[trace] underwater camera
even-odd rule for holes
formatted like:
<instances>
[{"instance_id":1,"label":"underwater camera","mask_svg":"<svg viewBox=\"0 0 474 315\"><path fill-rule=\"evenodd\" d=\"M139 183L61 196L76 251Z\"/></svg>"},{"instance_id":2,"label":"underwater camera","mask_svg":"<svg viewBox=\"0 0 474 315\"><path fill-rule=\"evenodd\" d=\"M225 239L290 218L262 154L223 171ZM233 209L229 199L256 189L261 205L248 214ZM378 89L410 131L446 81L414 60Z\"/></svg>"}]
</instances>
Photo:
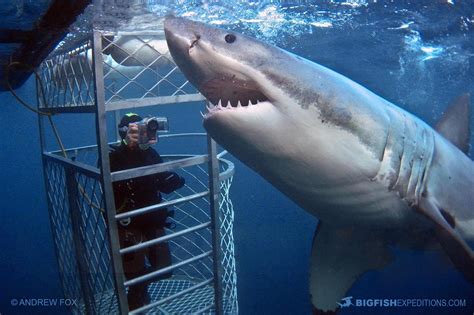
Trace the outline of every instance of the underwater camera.
<instances>
[{"instance_id":1,"label":"underwater camera","mask_svg":"<svg viewBox=\"0 0 474 315\"><path fill-rule=\"evenodd\" d=\"M152 141L158 140L157 136L157 132L168 132L169 130L168 119L165 117L147 117L135 123L137 126L139 135L138 140L138 144L146 144ZM120 131L126 133L128 129L128 125L120 129Z\"/></svg>"}]
</instances>

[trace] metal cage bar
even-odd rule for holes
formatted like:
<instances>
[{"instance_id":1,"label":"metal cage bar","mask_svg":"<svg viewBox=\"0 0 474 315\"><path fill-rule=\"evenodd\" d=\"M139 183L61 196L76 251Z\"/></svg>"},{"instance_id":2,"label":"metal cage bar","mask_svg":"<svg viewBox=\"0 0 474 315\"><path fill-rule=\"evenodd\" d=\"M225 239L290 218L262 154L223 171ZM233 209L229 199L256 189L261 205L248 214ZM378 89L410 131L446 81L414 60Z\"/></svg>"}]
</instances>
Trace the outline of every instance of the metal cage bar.
<instances>
[{"instance_id":1,"label":"metal cage bar","mask_svg":"<svg viewBox=\"0 0 474 315\"><path fill-rule=\"evenodd\" d=\"M165 242L184 235L206 228L211 227L211 222L206 222L199 225L168 235L151 240L140 243L136 245L131 246L121 249L120 252L122 255L133 252L161 243Z\"/></svg>"},{"instance_id":2,"label":"metal cage bar","mask_svg":"<svg viewBox=\"0 0 474 315\"><path fill-rule=\"evenodd\" d=\"M159 165L154 165L135 168L122 171L113 172L111 175L112 182L114 182L143 176L155 174L159 172L170 171L178 168L182 168L204 163L208 160L208 157L204 155L200 156L197 156L185 158L178 161L168 162L162 163Z\"/></svg>"},{"instance_id":3,"label":"metal cage bar","mask_svg":"<svg viewBox=\"0 0 474 315\"><path fill-rule=\"evenodd\" d=\"M99 148L99 158L102 176L102 185L105 198L106 216L108 227L115 283L119 306L120 313L124 314L128 311L128 307L123 280L121 278L124 273L120 252L120 246L117 223L115 219L115 205L110 168L109 153L109 147L107 137L104 87L103 74L102 37L99 32L94 31L93 36L93 59L96 106L97 111L96 116L97 141Z\"/></svg>"},{"instance_id":4,"label":"metal cage bar","mask_svg":"<svg viewBox=\"0 0 474 315\"><path fill-rule=\"evenodd\" d=\"M217 146L214 140L208 135L208 145L209 157L210 157L208 165L209 169L209 180L210 198L211 220L213 233L212 242L214 250L213 264L214 272L214 282L215 308L216 314L220 315L224 313L222 288L222 268L221 264L222 258L222 254L220 245L221 243L221 239L219 215L220 209L219 205L220 197L219 170L219 164L217 158Z\"/></svg>"},{"instance_id":5,"label":"metal cage bar","mask_svg":"<svg viewBox=\"0 0 474 315\"><path fill-rule=\"evenodd\" d=\"M189 196L176 199L160 203L160 204L150 206L131 211L130 211L115 215L116 220L121 220L130 218L135 217L139 215L147 213L161 209L166 208L173 205L178 205L182 203L187 202L204 197L209 196L209 191L206 191L198 193Z\"/></svg>"}]
</instances>

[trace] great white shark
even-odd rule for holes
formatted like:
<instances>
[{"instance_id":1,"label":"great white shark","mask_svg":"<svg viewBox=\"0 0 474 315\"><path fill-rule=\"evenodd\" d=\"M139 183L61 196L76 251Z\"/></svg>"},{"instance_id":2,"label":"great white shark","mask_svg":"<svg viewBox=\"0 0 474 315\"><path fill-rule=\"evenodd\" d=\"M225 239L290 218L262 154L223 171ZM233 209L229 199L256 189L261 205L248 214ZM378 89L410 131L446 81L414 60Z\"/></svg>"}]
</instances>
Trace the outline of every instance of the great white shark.
<instances>
[{"instance_id":1,"label":"great white shark","mask_svg":"<svg viewBox=\"0 0 474 315\"><path fill-rule=\"evenodd\" d=\"M344 76L323 66L248 36L182 18L170 16L164 22L166 38L172 57L185 76L211 103L204 117L204 127L216 141L304 209L319 219L313 243L310 268L310 290L313 312L333 312L352 285L365 271L381 269L393 260L390 246L415 249L443 249L457 269L474 283L474 253L469 244L474 238L474 163L467 155L469 144L469 95L463 95L450 106L436 128L431 127L420 119Z\"/></svg>"}]
</instances>

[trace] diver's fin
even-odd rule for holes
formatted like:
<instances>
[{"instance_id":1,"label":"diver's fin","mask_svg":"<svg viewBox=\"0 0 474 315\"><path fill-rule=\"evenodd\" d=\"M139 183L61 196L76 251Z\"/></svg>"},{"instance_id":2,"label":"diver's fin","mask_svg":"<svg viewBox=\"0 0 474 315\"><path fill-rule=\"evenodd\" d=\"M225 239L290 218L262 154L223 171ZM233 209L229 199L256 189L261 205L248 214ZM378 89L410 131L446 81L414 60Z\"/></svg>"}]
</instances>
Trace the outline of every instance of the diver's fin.
<instances>
[{"instance_id":1,"label":"diver's fin","mask_svg":"<svg viewBox=\"0 0 474 315\"><path fill-rule=\"evenodd\" d=\"M442 209L439 209L430 199L421 199L419 205L415 208L427 217L434 223L435 233L438 240L444 250L454 265L469 281L474 282L474 252L455 230L455 219Z\"/></svg>"},{"instance_id":2,"label":"diver's fin","mask_svg":"<svg viewBox=\"0 0 474 315\"><path fill-rule=\"evenodd\" d=\"M449 140L461 150L467 154L469 150L470 136L470 93L465 93L460 96L451 103L446 110L446 111L439 121L436 126L436 130L447 139Z\"/></svg>"},{"instance_id":3,"label":"diver's fin","mask_svg":"<svg viewBox=\"0 0 474 315\"><path fill-rule=\"evenodd\" d=\"M367 271L381 268L388 264L391 260L392 256L384 241L378 233L349 227L345 228L336 228L321 222L318 225L313 242L311 258L310 277L310 287L311 299L313 306L313 314L326 314L325 312L335 311L340 305L339 304L357 278Z\"/></svg>"}]
</instances>

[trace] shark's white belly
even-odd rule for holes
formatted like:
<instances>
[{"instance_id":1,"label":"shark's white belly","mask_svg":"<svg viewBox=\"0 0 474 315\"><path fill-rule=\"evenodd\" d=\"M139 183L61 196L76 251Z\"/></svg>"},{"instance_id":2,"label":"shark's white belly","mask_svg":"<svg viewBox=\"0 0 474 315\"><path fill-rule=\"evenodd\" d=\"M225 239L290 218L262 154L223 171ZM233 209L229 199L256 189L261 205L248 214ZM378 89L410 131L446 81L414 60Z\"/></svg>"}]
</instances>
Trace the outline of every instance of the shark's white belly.
<instances>
[{"instance_id":1,"label":"shark's white belly","mask_svg":"<svg viewBox=\"0 0 474 315\"><path fill-rule=\"evenodd\" d=\"M386 165L355 136L344 130L328 128L327 132L321 132L317 135L309 134L296 138L284 140L293 147L288 151L296 153L292 156L287 154L283 157L284 161L274 157L266 158L262 157L248 164L257 164L255 169L281 191L310 213L322 220L334 224L344 224L371 226L378 228L391 228L403 226L419 225L421 218L412 210L407 201L398 192L390 187L391 183L384 176L380 176L380 172L388 172ZM289 130L288 134L295 134ZM264 165L258 162L265 161ZM328 136L332 141L327 141Z\"/></svg>"},{"instance_id":2,"label":"shark's white belly","mask_svg":"<svg viewBox=\"0 0 474 315\"><path fill-rule=\"evenodd\" d=\"M381 183L367 179L361 179L358 181L348 181L344 183L329 183L324 186L315 185L313 186L308 186L304 183L293 182L291 183L282 183L284 187L279 189L295 201L303 208L323 221L338 225L344 225L348 224L378 228L391 228L415 224L418 219L418 215L414 213L405 200L401 199L397 192L391 191ZM305 174L301 174L301 176L308 176L311 172L308 170Z\"/></svg>"},{"instance_id":3,"label":"shark's white belly","mask_svg":"<svg viewBox=\"0 0 474 315\"><path fill-rule=\"evenodd\" d=\"M302 197L307 200L312 200L316 201L306 206L307 210L315 215L324 221L328 221L334 224L347 224L363 226L371 226L375 228L390 228L410 225L415 223L416 217L406 201L400 198L397 193L390 191L378 182L366 181L329 187L322 189L315 188L310 195Z\"/></svg>"}]
</instances>

